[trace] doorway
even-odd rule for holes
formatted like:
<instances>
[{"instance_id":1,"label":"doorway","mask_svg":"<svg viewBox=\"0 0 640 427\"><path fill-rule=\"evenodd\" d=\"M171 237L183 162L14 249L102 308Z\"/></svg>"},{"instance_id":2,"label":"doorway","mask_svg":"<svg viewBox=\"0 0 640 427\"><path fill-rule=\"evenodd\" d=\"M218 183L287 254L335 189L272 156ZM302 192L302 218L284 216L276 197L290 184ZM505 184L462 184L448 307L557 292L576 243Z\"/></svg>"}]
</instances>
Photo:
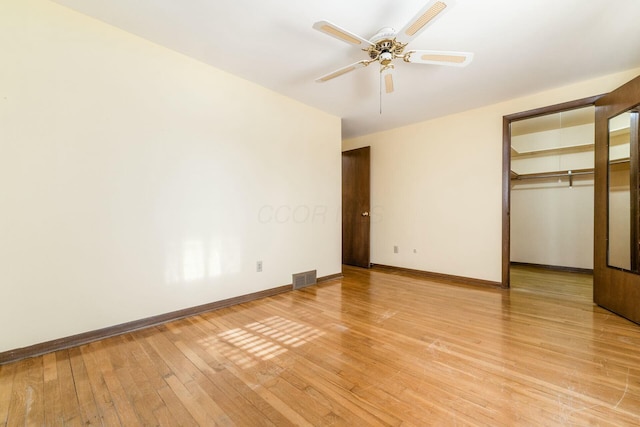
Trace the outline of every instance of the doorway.
<instances>
[{"instance_id":1,"label":"doorway","mask_svg":"<svg viewBox=\"0 0 640 427\"><path fill-rule=\"evenodd\" d=\"M585 272L593 269L593 140L594 104L600 96L596 96L510 115L503 117L503 231L502 288L511 287L511 260L535 267L545 267L559 270ZM587 210L575 211L573 204L587 206ZM583 215L577 219L571 215Z\"/></svg>"}]
</instances>

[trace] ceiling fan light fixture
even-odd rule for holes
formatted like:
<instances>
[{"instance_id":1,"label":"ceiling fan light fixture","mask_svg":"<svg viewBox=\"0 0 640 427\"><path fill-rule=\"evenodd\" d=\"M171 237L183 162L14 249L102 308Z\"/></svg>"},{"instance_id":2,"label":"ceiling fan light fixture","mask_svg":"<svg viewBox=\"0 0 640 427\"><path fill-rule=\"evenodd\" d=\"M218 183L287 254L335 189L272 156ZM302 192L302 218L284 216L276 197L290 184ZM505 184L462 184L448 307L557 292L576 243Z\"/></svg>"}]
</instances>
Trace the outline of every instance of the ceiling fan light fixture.
<instances>
[{"instance_id":1,"label":"ceiling fan light fixture","mask_svg":"<svg viewBox=\"0 0 640 427\"><path fill-rule=\"evenodd\" d=\"M393 57L393 55L389 52L382 52L379 57L380 63L384 66L391 64Z\"/></svg>"},{"instance_id":2,"label":"ceiling fan light fixture","mask_svg":"<svg viewBox=\"0 0 640 427\"><path fill-rule=\"evenodd\" d=\"M420 16L416 19L414 23L405 30L405 34L409 36L413 36L415 34L432 20L448 6L445 3L438 1Z\"/></svg>"}]
</instances>

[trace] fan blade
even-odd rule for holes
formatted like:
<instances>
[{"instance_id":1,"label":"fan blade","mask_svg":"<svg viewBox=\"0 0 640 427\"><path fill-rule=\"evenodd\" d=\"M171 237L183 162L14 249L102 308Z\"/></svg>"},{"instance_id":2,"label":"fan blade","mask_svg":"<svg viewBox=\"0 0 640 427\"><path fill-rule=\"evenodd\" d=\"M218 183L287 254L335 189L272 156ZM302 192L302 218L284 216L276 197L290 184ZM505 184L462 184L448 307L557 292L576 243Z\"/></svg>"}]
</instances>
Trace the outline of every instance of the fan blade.
<instances>
[{"instance_id":1,"label":"fan blade","mask_svg":"<svg viewBox=\"0 0 640 427\"><path fill-rule=\"evenodd\" d=\"M335 38L348 43L359 46L363 46L367 47L373 45L371 42L359 36L337 26L327 21L317 21L313 26L313 28Z\"/></svg>"},{"instance_id":2,"label":"fan blade","mask_svg":"<svg viewBox=\"0 0 640 427\"><path fill-rule=\"evenodd\" d=\"M317 82L325 82L334 78L335 78L359 68L365 67L370 64L374 60L363 60L358 62L357 62L344 67L322 76L315 80Z\"/></svg>"},{"instance_id":3,"label":"fan blade","mask_svg":"<svg viewBox=\"0 0 640 427\"><path fill-rule=\"evenodd\" d=\"M429 64L463 67L469 64L473 58L473 53L465 52L442 51L426 50L415 50L406 52L404 56L405 61L412 63Z\"/></svg>"},{"instance_id":4,"label":"fan blade","mask_svg":"<svg viewBox=\"0 0 640 427\"><path fill-rule=\"evenodd\" d=\"M437 0L432 0L424 7L400 30L396 36L397 41L404 44L408 43L416 37L436 18L442 15L449 7L445 2ZM451 4L451 0L447 0L450 4Z\"/></svg>"},{"instance_id":5,"label":"fan blade","mask_svg":"<svg viewBox=\"0 0 640 427\"><path fill-rule=\"evenodd\" d=\"M380 71L381 77L381 87L384 92L388 94L392 93L394 91L393 72L394 70L393 66L382 66Z\"/></svg>"}]
</instances>

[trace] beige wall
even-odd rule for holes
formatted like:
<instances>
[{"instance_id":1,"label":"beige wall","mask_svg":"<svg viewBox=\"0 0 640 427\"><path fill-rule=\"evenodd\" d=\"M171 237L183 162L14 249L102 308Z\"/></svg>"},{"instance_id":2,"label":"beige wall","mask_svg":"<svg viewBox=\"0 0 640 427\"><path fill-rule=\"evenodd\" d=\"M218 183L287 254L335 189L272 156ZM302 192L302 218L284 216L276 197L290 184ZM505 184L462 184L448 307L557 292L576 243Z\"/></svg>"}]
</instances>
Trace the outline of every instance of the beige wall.
<instances>
[{"instance_id":1,"label":"beige wall","mask_svg":"<svg viewBox=\"0 0 640 427\"><path fill-rule=\"evenodd\" d=\"M316 268L320 277L340 272L340 119L311 108L45 0L8 0L0 3L0 245L0 352L188 307L229 298L291 283L291 274ZM264 272L256 273L256 261L262 260Z\"/></svg>"},{"instance_id":2,"label":"beige wall","mask_svg":"<svg viewBox=\"0 0 640 427\"><path fill-rule=\"evenodd\" d=\"M500 282L501 278L502 116L607 92L640 74L640 68L570 85L552 90L392 130L343 141L343 150L371 145L372 167L372 233L371 258L373 263L377 263ZM399 253L393 254L393 245L399 246Z\"/></svg>"}]
</instances>

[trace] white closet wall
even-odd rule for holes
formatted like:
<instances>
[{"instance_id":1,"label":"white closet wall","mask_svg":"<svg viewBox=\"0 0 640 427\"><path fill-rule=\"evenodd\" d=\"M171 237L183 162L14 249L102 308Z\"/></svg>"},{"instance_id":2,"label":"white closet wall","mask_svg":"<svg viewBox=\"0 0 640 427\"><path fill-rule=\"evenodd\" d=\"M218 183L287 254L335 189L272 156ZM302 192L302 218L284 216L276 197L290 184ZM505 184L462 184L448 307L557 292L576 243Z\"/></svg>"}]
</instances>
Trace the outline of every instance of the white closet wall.
<instances>
[{"instance_id":1,"label":"white closet wall","mask_svg":"<svg viewBox=\"0 0 640 427\"><path fill-rule=\"evenodd\" d=\"M511 203L511 261L535 264L589 269L593 269L593 234L594 198L593 175L575 175L570 179L566 176L512 180ZM593 148L594 128L593 122L584 123L586 115L593 119L593 107L584 113L574 112L534 119L512 124L512 170L521 176L560 171L573 171L594 168Z\"/></svg>"}]
</instances>

